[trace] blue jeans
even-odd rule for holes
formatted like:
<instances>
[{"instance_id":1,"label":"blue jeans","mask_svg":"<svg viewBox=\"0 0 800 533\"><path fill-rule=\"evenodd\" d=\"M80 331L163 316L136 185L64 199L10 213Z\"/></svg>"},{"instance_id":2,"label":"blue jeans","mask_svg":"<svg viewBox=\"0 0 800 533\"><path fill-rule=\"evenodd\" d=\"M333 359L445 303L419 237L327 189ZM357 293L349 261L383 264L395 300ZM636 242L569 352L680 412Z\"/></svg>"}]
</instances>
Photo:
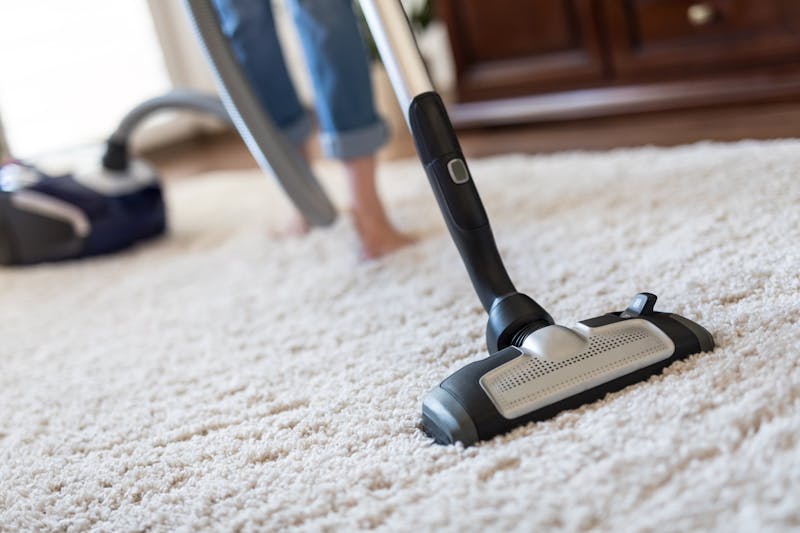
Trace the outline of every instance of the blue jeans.
<instances>
[{"instance_id":1,"label":"blue jeans","mask_svg":"<svg viewBox=\"0 0 800 533\"><path fill-rule=\"evenodd\" d=\"M288 5L297 28L308 64L315 94L315 105L321 130L320 139L323 152L330 157L349 159L373 154L388 138L387 127L375 110L372 91L368 56L350 0L289 0ZM213 0L220 17L223 31L230 41L236 55L264 108L291 141L298 145L307 139L312 129L310 117L300 102L288 72L276 31L270 0Z\"/></svg>"}]
</instances>

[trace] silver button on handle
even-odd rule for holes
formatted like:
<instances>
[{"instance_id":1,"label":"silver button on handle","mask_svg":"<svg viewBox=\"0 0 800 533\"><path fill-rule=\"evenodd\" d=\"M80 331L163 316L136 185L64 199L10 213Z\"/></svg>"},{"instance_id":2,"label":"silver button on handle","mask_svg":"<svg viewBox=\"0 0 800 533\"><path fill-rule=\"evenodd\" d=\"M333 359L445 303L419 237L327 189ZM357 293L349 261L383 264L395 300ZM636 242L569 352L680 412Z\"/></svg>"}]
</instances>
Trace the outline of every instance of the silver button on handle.
<instances>
[{"instance_id":1,"label":"silver button on handle","mask_svg":"<svg viewBox=\"0 0 800 533\"><path fill-rule=\"evenodd\" d=\"M447 164L448 172L453 182L457 184L462 184L467 182L470 178L469 172L463 160L459 158L450 160Z\"/></svg>"}]
</instances>

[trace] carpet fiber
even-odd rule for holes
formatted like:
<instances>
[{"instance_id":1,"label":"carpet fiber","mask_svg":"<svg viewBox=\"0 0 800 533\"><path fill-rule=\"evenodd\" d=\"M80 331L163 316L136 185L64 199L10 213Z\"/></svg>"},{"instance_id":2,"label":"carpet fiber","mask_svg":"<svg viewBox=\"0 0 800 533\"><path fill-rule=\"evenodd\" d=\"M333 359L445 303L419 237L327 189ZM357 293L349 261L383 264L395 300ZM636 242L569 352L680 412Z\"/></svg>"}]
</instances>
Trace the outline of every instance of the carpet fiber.
<instances>
[{"instance_id":1,"label":"carpet fiber","mask_svg":"<svg viewBox=\"0 0 800 533\"><path fill-rule=\"evenodd\" d=\"M270 236L290 211L274 185L255 173L222 173L174 183L169 190L172 235L118 256L0 272L0 530L297 529L474 530L787 530L800 526L800 141L776 141L485 159L471 164L515 284L566 324L625 307L632 294L645 289L660 295L657 308L691 317L714 333L719 348L672 365L665 373L594 403L468 449L436 446L420 431L420 404L425 392L453 371L484 354L484 317L417 162L394 163L381 168L381 182L398 225L420 237L417 245L378 262L359 263L353 226L347 217L304 238L280 240ZM342 180L334 175L326 183L341 203Z\"/></svg>"}]
</instances>

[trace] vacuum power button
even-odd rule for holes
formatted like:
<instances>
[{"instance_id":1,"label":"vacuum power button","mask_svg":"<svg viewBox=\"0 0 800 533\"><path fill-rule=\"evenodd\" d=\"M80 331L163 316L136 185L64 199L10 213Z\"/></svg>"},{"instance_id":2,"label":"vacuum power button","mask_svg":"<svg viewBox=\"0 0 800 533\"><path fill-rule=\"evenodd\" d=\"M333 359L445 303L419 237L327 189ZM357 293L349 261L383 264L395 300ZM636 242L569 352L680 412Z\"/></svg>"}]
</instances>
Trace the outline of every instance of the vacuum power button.
<instances>
[{"instance_id":1,"label":"vacuum power button","mask_svg":"<svg viewBox=\"0 0 800 533\"><path fill-rule=\"evenodd\" d=\"M450 160L447 164L447 168L452 181L457 184L462 184L467 182L470 178L469 172L463 160L459 158Z\"/></svg>"}]
</instances>

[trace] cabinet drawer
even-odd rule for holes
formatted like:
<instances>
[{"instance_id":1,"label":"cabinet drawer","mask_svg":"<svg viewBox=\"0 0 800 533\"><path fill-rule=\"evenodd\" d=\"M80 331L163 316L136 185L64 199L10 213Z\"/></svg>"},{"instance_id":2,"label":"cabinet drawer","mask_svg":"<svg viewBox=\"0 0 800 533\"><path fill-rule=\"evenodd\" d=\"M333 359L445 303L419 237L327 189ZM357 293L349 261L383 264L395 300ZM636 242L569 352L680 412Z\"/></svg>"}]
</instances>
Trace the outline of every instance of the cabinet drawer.
<instances>
[{"instance_id":1,"label":"cabinet drawer","mask_svg":"<svg viewBox=\"0 0 800 533\"><path fill-rule=\"evenodd\" d=\"M717 70L759 62L789 60L800 53L800 1L790 0L607 0L605 6L613 42L612 53L615 70L620 74L665 73L664 69Z\"/></svg>"},{"instance_id":2,"label":"cabinet drawer","mask_svg":"<svg viewBox=\"0 0 800 533\"><path fill-rule=\"evenodd\" d=\"M597 29L597 0L436 0L437 10L446 23L454 57L458 84L459 99L464 101L523 95L552 90L575 84L595 83L603 79L605 67Z\"/></svg>"},{"instance_id":3,"label":"cabinet drawer","mask_svg":"<svg viewBox=\"0 0 800 533\"><path fill-rule=\"evenodd\" d=\"M638 34L639 45L643 47L664 45L677 40L696 40L700 42L716 38L730 39L768 32L782 33L786 31L780 6L780 2L743 0L636 0L629 3L630 22Z\"/></svg>"}]
</instances>

